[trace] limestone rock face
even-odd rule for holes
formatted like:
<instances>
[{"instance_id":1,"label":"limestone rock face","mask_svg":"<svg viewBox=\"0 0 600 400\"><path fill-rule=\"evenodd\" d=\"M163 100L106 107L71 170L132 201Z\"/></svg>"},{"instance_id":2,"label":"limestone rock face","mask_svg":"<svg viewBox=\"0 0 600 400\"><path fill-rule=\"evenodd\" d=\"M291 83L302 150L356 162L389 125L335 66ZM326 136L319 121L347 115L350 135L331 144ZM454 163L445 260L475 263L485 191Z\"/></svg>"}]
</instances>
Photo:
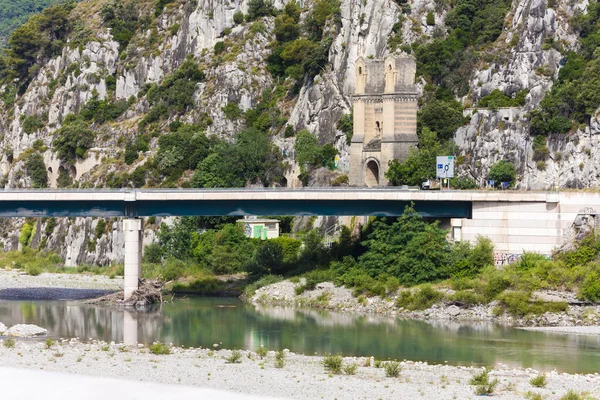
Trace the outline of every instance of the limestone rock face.
<instances>
[{"instance_id":1,"label":"limestone rock face","mask_svg":"<svg viewBox=\"0 0 600 400\"><path fill-rule=\"evenodd\" d=\"M75 45L72 37L59 55L39 65L40 69L27 88L10 104L0 98L0 146L5 149L0 156L0 185L6 189L31 187L25 157L34 144L46 147L42 151L51 187L55 187L59 173L65 169L82 188L104 187L110 173L130 173L153 157L158 147L158 135L167 132L169 122L206 123L206 133L231 140L245 126L243 117L226 117L224 109L229 103L236 103L242 112L256 107L263 97L263 91L286 86L286 81L275 79L268 70L267 60L274 40L274 17L262 18L260 26L247 22L237 25L232 18L237 11L248 12L248 0L199 0L173 3L152 25L137 32L127 48L120 48L109 29L100 23L84 45ZM556 0L550 9L546 0L516 0L507 16L502 33L493 45L494 57L479 60L460 97L465 107L476 105L478 100L497 89L510 93L524 89L529 90L524 107L497 110L465 109L469 121L454 134L460 159L457 174L484 183L492 165L502 158L515 162L518 172L517 189L575 188L597 186L600 180L600 123L600 112L568 137L549 137L548 144L550 155L543 165L533 159L527 114L536 107L555 81L567 51L577 49L577 34L569 22L576 12L586 12L587 0ZM349 148L344 134L335 127L342 114L350 113L355 84L355 63L359 56L368 59L405 54L401 50L391 51L388 41L396 29L402 33L402 43L426 42L444 35L447 8L432 0L409 0L410 11L405 15L396 2L388 0L351 1L341 0L339 19L324 26L330 41L327 66L313 79L302 79L277 105L282 121L296 130L307 129L318 136L319 142L333 144L339 152L339 175L349 171ZM50 221L37 221L32 245L56 250L72 265L83 263L107 264L122 259L123 236L119 221L107 219L105 232L96 232L98 219L56 219L54 228L46 230ZM124 146L138 136L138 124L152 106L143 96L146 84L160 84L185 61L187 57L194 57L206 75L205 81L196 85L193 106L181 115L172 114L149 140L147 152L131 165L122 164ZM52 146L57 131L68 114L79 112L92 97L132 101L128 110L114 122L92 125L97 137L92 148L71 166L59 160ZM300 168L294 160L294 137L284 137L283 130L272 134L273 143L280 148L290 166L286 174L288 187L300 186ZM24 220L0 221L0 241L6 250L19 249L19 233ZM336 175L317 170L306 182L310 185L329 185ZM43 127L26 133L23 122L32 115L44 121ZM145 226L145 245L154 240L158 223ZM226 55L214 55L215 43L230 42ZM302 20L306 18L315 0L303 0ZM435 26L426 24L426 16L430 11L435 15ZM417 76L417 91L422 94L425 78ZM282 10L287 0L275 0L274 6Z\"/></svg>"},{"instance_id":2,"label":"limestone rock face","mask_svg":"<svg viewBox=\"0 0 600 400\"><path fill-rule=\"evenodd\" d=\"M29 324L19 324L13 326L6 331L4 335L9 336L27 338L33 337L44 336L49 332L45 329L35 325Z\"/></svg>"}]
</instances>

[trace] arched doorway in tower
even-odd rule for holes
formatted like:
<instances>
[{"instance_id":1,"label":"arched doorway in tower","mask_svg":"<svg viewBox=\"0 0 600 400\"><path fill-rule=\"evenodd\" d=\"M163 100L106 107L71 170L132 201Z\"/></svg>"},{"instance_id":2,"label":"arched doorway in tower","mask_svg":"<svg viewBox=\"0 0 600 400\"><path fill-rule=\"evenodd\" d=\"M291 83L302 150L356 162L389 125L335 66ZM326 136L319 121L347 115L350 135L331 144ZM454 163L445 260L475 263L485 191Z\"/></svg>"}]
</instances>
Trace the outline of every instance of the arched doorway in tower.
<instances>
[{"instance_id":1,"label":"arched doorway in tower","mask_svg":"<svg viewBox=\"0 0 600 400\"><path fill-rule=\"evenodd\" d=\"M376 161L371 160L366 163L365 178L365 183L367 187L379 186L379 167Z\"/></svg>"}]
</instances>

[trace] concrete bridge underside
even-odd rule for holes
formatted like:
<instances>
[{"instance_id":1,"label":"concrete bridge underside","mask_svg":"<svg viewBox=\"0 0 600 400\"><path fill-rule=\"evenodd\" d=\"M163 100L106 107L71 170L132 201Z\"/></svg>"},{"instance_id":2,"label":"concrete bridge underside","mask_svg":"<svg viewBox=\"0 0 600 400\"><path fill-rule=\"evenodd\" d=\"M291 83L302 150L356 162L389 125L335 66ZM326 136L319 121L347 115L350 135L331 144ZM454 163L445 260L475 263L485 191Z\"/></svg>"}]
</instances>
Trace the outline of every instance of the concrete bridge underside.
<instances>
[{"instance_id":1,"label":"concrete bridge underside","mask_svg":"<svg viewBox=\"0 0 600 400\"><path fill-rule=\"evenodd\" d=\"M122 217L125 231L125 298L137 288L141 272L142 216L204 216L285 215L304 216L323 215L352 216L400 216L408 204L414 204L415 210L425 217L444 220L451 229L451 239L474 241L478 235L488 236L494 243L499 259L503 260L530 250L548 255L576 234L583 221L592 221L595 227L600 204L600 193L576 192L448 191L411 191L388 187L382 188L257 189L173 190L143 190L121 191L98 190L44 191L25 190L0 192L0 217Z\"/></svg>"}]
</instances>

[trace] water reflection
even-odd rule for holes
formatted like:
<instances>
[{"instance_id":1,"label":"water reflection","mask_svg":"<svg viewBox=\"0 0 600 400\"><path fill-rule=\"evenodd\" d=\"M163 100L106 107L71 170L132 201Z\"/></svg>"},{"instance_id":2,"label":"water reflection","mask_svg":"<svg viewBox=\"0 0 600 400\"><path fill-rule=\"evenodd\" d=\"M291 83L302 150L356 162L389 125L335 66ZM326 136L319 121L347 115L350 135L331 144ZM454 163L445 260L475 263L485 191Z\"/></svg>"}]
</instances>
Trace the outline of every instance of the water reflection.
<instances>
[{"instance_id":1,"label":"water reflection","mask_svg":"<svg viewBox=\"0 0 600 400\"><path fill-rule=\"evenodd\" d=\"M213 343L220 343L221 347L255 349L261 344L270 349L288 348L294 352L307 354L340 353L345 355L368 356L468 365L491 365L501 363L516 367L530 367L543 370L558 369L567 372L596 372L600 367L600 337L570 336L517 330L488 323L467 324L454 322L405 320L375 315L357 315L316 310L251 306L236 299L196 298L178 300L163 305L149 312L124 311L73 302L0 301L0 320L6 324L33 323L47 328L54 337L78 337L82 339L93 338L130 344L138 342L148 344L158 340L176 345L212 347Z\"/></svg>"}]
</instances>

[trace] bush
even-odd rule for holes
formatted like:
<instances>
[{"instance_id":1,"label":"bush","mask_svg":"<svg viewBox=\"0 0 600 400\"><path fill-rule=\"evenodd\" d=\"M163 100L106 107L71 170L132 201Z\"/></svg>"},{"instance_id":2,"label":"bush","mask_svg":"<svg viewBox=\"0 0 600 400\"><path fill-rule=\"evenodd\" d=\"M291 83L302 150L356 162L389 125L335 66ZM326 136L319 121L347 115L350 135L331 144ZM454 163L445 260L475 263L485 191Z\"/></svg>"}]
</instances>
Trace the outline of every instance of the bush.
<instances>
[{"instance_id":1,"label":"bush","mask_svg":"<svg viewBox=\"0 0 600 400\"><path fill-rule=\"evenodd\" d=\"M162 274L165 281L171 281L176 280L182 276L183 276L185 268L185 262L172 258L171 258L166 261L166 265L164 267Z\"/></svg>"},{"instance_id":2,"label":"bush","mask_svg":"<svg viewBox=\"0 0 600 400\"><path fill-rule=\"evenodd\" d=\"M494 379L491 383L489 380L489 370L485 369L480 373L475 375L470 379L469 384L476 387L475 392L478 395L487 395L492 394L499 382L499 379Z\"/></svg>"},{"instance_id":3,"label":"bush","mask_svg":"<svg viewBox=\"0 0 600 400\"><path fill-rule=\"evenodd\" d=\"M466 306L473 306L479 304L484 304L486 299L482 296L475 293L471 291L457 291L451 296L449 300L460 304Z\"/></svg>"},{"instance_id":4,"label":"bush","mask_svg":"<svg viewBox=\"0 0 600 400\"><path fill-rule=\"evenodd\" d=\"M33 232L34 227L33 226L30 222L25 222L21 229L19 237L19 243L24 247L28 246Z\"/></svg>"},{"instance_id":5,"label":"bush","mask_svg":"<svg viewBox=\"0 0 600 400\"><path fill-rule=\"evenodd\" d=\"M218 41L220 42L216 42L214 46L214 54L217 55L218 55L225 51L226 47L225 43L222 41Z\"/></svg>"},{"instance_id":6,"label":"bush","mask_svg":"<svg viewBox=\"0 0 600 400\"><path fill-rule=\"evenodd\" d=\"M67 162L74 162L76 158L83 158L87 150L93 146L95 138L95 133L91 130L86 122L80 119L76 119L71 122L66 122L60 129L55 132L55 138L53 144L53 149L61 160Z\"/></svg>"},{"instance_id":7,"label":"bush","mask_svg":"<svg viewBox=\"0 0 600 400\"><path fill-rule=\"evenodd\" d=\"M341 355L333 355L329 354L324 357L322 362L326 371L333 374L340 374L342 371L342 364L343 360Z\"/></svg>"},{"instance_id":8,"label":"bush","mask_svg":"<svg viewBox=\"0 0 600 400\"><path fill-rule=\"evenodd\" d=\"M547 383L547 379L545 375L540 375L531 379L530 378L530 383L532 386L539 387L545 387Z\"/></svg>"},{"instance_id":9,"label":"bush","mask_svg":"<svg viewBox=\"0 0 600 400\"><path fill-rule=\"evenodd\" d=\"M384 364L384 366L386 377L398 377L400 373L401 369L399 363L395 361L389 361Z\"/></svg>"},{"instance_id":10,"label":"bush","mask_svg":"<svg viewBox=\"0 0 600 400\"><path fill-rule=\"evenodd\" d=\"M241 117L243 114L242 110L240 109L238 104L233 102L229 102L223 109L226 118L230 120L235 120Z\"/></svg>"},{"instance_id":11,"label":"bush","mask_svg":"<svg viewBox=\"0 0 600 400\"><path fill-rule=\"evenodd\" d=\"M241 363L242 357L241 352L238 350L233 350L229 356L225 358L227 363L233 364L236 363Z\"/></svg>"},{"instance_id":12,"label":"bush","mask_svg":"<svg viewBox=\"0 0 600 400\"><path fill-rule=\"evenodd\" d=\"M597 274L589 274L585 279L582 285L579 293L579 297L584 300L596 303L600 301L600 280Z\"/></svg>"},{"instance_id":13,"label":"bush","mask_svg":"<svg viewBox=\"0 0 600 400\"><path fill-rule=\"evenodd\" d=\"M3 342L4 347L9 348L14 348L15 346L15 339L13 338L6 338Z\"/></svg>"},{"instance_id":14,"label":"bush","mask_svg":"<svg viewBox=\"0 0 600 400\"><path fill-rule=\"evenodd\" d=\"M162 246L156 242L151 244L144 247L143 256L143 261L147 263L160 263L162 259L163 251Z\"/></svg>"},{"instance_id":15,"label":"bush","mask_svg":"<svg viewBox=\"0 0 600 400\"><path fill-rule=\"evenodd\" d=\"M512 186L516 179L516 169L513 163L505 160L501 160L491 166L489 173L489 178L495 181L495 185L499 186L501 182L509 182Z\"/></svg>"},{"instance_id":16,"label":"bush","mask_svg":"<svg viewBox=\"0 0 600 400\"><path fill-rule=\"evenodd\" d=\"M169 346L165 344L160 342L155 343L149 347L149 349L152 354L159 355L166 355L171 354L171 351Z\"/></svg>"},{"instance_id":17,"label":"bush","mask_svg":"<svg viewBox=\"0 0 600 400\"><path fill-rule=\"evenodd\" d=\"M531 314L536 315L540 315L549 312L562 312L567 310L568 306L567 302L552 302L530 301L530 294L522 292L507 292L498 298L499 302L499 309L503 310L514 316L523 317Z\"/></svg>"},{"instance_id":18,"label":"bush","mask_svg":"<svg viewBox=\"0 0 600 400\"><path fill-rule=\"evenodd\" d=\"M46 188L48 184L48 177L46 168L42 154L36 153L28 157L26 165L27 172L31 180L33 188Z\"/></svg>"},{"instance_id":19,"label":"bush","mask_svg":"<svg viewBox=\"0 0 600 400\"><path fill-rule=\"evenodd\" d=\"M400 292L397 302L397 307L402 307L408 310L424 310L429 308L434 304L444 299L444 294L441 292L433 289L431 285L427 284L412 292L407 290Z\"/></svg>"},{"instance_id":20,"label":"bush","mask_svg":"<svg viewBox=\"0 0 600 400\"><path fill-rule=\"evenodd\" d=\"M273 5L271 1L267 0L250 0L248 3L248 8L247 21L253 21L261 17L272 15L274 11Z\"/></svg>"},{"instance_id":21,"label":"bush","mask_svg":"<svg viewBox=\"0 0 600 400\"><path fill-rule=\"evenodd\" d=\"M343 367L343 372L348 375L355 375L357 371L357 367L358 368L356 364L349 364Z\"/></svg>"},{"instance_id":22,"label":"bush","mask_svg":"<svg viewBox=\"0 0 600 400\"><path fill-rule=\"evenodd\" d=\"M429 11L426 16L426 24L430 26L434 26L435 24L435 16L433 12L434 11Z\"/></svg>"},{"instance_id":23,"label":"bush","mask_svg":"<svg viewBox=\"0 0 600 400\"><path fill-rule=\"evenodd\" d=\"M275 367L278 368L283 368L285 365L286 356L283 350L279 350L276 354L275 363Z\"/></svg>"},{"instance_id":24,"label":"bush","mask_svg":"<svg viewBox=\"0 0 600 400\"><path fill-rule=\"evenodd\" d=\"M33 264L29 265L28 265L26 269L27 274L33 276L37 276L41 274L42 272L42 270L40 266Z\"/></svg>"},{"instance_id":25,"label":"bush","mask_svg":"<svg viewBox=\"0 0 600 400\"><path fill-rule=\"evenodd\" d=\"M244 15L242 11L236 11L233 16L233 20L235 24L239 24L243 23L244 19Z\"/></svg>"}]
</instances>

